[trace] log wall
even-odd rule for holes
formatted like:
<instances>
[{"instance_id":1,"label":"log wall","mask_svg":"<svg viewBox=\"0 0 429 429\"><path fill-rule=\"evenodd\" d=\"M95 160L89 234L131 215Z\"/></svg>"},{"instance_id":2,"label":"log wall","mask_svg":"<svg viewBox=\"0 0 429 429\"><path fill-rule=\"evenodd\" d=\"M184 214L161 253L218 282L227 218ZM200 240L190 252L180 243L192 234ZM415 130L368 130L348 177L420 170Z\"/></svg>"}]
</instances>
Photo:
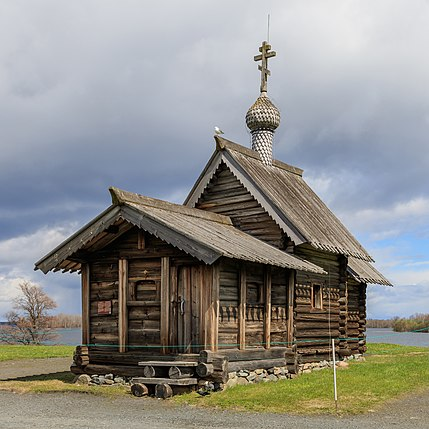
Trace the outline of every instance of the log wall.
<instances>
[{"instance_id":1,"label":"log wall","mask_svg":"<svg viewBox=\"0 0 429 429\"><path fill-rule=\"evenodd\" d=\"M278 268L269 269L260 264L241 264L231 261L223 261L220 266L219 295L219 344L221 348L236 348L247 349L253 347L285 346L288 341L288 320L287 316L289 271Z\"/></svg>"},{"instance_id":2,"label":"log wall","mask_svg":"<svg viewBox=\"0 0 429 429\"><path fill-rule=\"evenodd\" d=\"M341 321L340 316L340 300L343 276L343 269L341 258L337 255L326 252L318 251L306 245L295 247L295 253L299 256L324 268L330 274L322 275L300 272L296 273L294 320L294 335L301 362L309 362L330 359L331 338L338 338L340 334ZM320 286L322 298L320 308L316 307L314 293Z\"/></svg>"},{"instance_id":3,"label":"log wall","mask_svg":"<svg viewBox=\"0 0 429 429\"><path fill-rule=\"evenodd\" d=\"M106 262L99 261L90 263L90 289L89 336L91 345L95 344L102 347L113 346L117 346L119 341L118 332L118 289L119 281L118 262ZM111 314L99 315L99 308L103 303L111 301Z\"/></svg>"},{"instance_id":4,"label":"log wall","mask_svg":"<svg viewBox=\"0 0 429 429\"><path fill-rule=\"evenodd\" d=\"M348 344L352 354L363 353L366 351L366 343L365 339L366 331L366 285L358 282L350 278L348 280L348 304L347 327Z\"/></svg>"},{"instance_id":5,"label":"log wall","mask_svg":"<svg viewBox=\"0 0 429 429\"><path fill-rule=\"evenodd\" d=\"M193 344L205 346L216 337L211 326L217 322L210 313L217 314L217 310L212 308L211 291L213 280L213 267L203 265L193 258L153 236L134 227L106 247L88 256L89 288L88 339L93 351L97 351L98 361L102 361L103 350L107 354L118 350L137 355L150 354L192 352L198 353L199 349L193 350ZM161 304L168 310L161 313ZM161 284L168 289L163 291ZM172 345L179 345L175 349Z\"/></svg>"}]
</instances>

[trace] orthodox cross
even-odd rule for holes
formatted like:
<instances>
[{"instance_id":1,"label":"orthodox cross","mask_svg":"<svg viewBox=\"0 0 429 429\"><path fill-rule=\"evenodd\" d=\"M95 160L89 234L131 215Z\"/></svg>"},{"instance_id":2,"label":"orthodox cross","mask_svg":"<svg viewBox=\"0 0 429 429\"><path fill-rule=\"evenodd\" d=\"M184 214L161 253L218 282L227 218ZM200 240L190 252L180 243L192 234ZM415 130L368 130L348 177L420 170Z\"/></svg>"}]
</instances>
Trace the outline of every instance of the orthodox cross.
<instances>
[{"instance_id":1,"label":"orthodox cross","mask_svg":"<svg viewBox=\"0 0 429 429\"><path fill-rule=\"evenodd\" d=\"M261 65L258 65L258 68L261 72L261 80L260 93L267 92L267 81L268 77L271 73L268 69L268 58L276 56L276 52L274 51L269 52L271 48L271 46L268 42L264 41L259 49L261 54L254 56L254 61L262 61Z\"/></svg>"}]
</instances>

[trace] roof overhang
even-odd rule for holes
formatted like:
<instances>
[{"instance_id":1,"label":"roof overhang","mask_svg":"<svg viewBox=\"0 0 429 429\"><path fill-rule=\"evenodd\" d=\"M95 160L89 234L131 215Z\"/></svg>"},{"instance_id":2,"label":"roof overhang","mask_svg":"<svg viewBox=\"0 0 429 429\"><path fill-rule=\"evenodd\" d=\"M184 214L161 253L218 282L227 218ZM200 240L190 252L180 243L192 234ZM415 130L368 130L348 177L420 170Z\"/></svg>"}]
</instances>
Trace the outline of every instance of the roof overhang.
<instances>
[{"instance_id":1,"label":"roof overhang","mask_svg":"<svg viewBox=\"0 0 429 429\"><path fill-rule=\"evenodd\" d=\"M347 272L357 281L361 283L366 283L382 285L387 286L393 286L391 282L380 273L370 262L359 259L353 257L349 257L348 260Z\"/></svg>"},{"instance_id":2,"label":"roof overhang","mask_svg":"<svg viewBox=\"0 0 429 429\"><path fill-rule=\"evenodd\" d=\"M80 269L80 264L85 261L83 255L100 249L110 243L132 227L136 226L205 263L210 265L223 256L230 258L316 273L325 274L323 269L309 262L286 253L235 228L228 217L157 200L111 188L113 205L106 210L36 263L34 267L46 273L52 270L75 271Z\"/></svg>"}]
</instances>

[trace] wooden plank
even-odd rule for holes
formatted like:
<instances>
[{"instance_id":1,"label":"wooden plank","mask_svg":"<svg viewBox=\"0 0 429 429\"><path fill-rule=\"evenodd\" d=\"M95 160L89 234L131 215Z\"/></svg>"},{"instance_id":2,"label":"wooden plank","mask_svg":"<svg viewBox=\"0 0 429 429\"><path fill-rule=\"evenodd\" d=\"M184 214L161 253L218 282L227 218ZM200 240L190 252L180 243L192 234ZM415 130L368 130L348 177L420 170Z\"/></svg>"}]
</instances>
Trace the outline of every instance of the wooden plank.
<instances>
[{"instance_id":1,"label":"wooden plank","mask_svg":"<svg viewBox=\"0 0 429 429\"><path fill-rule=\"evenodd\" d=\"M119 352L126 352L126 348L128 340L128 320L127 297L128 275L128 261L125 259L119 259L119 277L118 298L119 314L118 318L119 346Z\"/></svg>"},{"instance_id":2,"label":"wooden plank","mask_svg":"<svg viewBox=\"0 0 429 429\"><path fill-rule=\"evenodd\" d=\"M199 359L200 362L211 363L216 359L226 357L230 362L237 361L262 360L268 360L272 359L283 358L285 354L293 352L291 348L283 347L274 347L267 349L261 347L259 348L255 348L243 350L240 350L236 348L232 349L223 349L215 353L209 350L203 350L200 352Z\"/></svg>"},{"instance_id":3,"label":"wooden plank","mask_svg":"<svg viewBox=\"0 0 429 429\"><path fill-rule=\"evenodd\" d=\"M184 304L185 311L183 317L183 353L192 353L191 343L192 345L192 330L193 326L192 321L192 275L193 267L187 266L183 268L184 273L183 292L182 299L185 301Z\"/></svg>"},{"instance_id":4,"label":"wooden plank","mask_svg":"<svg viewBox=\"0 0 429 429\"><path fill-rule=\"evenodd\" d=\"M141 307L154 306L158 306L162 305L162 302L157 300L153 300L155 301L127 301L127 305L131 307Z\"/></svg>"},{"instance_id":5,"label":"wooden plank","mask_svg":"<svg viewBox=\"0 0 429 429\"><path fill-rule=\"evenodd\" d=\"M240 298L238 312L238 327L239 331L238 336L239 349L244 351L246 342L245 338L246 318L246 309L247 289L246 266L245 264L241 264L240 269Z\"/></svg>"},{"instance_id":6,"label":"wooden plank","mask_svg":"<svg viewBox=\"0 0 429 429\"><path fill-rule=\"evenodd\" d=\"M137 248L138 250L142 250L145 249L146 246L145 241L145 231L140 229L138 232L138 239Z\"/></svg>"},{"instance_id":7,"label":"wooden plank","mask_svg":"<svg viewBox=\"0 0 429 429\"><path fill-rule=\"evenodd\" d=\"M131 381L131 383L155 384L159 384L163 383L171 385L183 386L186 385L193 385L198 384L198 379L196 378L171 379L169 378L152 378L138 377L134 377Z\"/></svg>"},{"instance_id":8,"label":"wooden plank","mask_svg":"<svg viewBox=\"0 0 429 429\"><path fill-rule=\"evenodd\" d=\"M90 268L89 264L82 264L81 271L81 278L82 292L81 290L82 298L82 344L85 345L89 344L90 334Z\"/></svg>"},{"instance_id":9,"label":"wooden plank","mask_svg":"<svg viewBox=\"0 0 429 429\"><path fill-rule=\"evenodd\" d=\"M281 358L261 360L238 361L228 362L228 372L232 372L241 370L245 370L266 369L277 367L286 366L286 361L285 357Z\"/></svg>"},{"instance_id":10,"label":"wooden plank","mask_svg":"<svg viewBox=\"0 0 429 429\"><path fill-rule=\"evenodd\" d=\"M210 318L209 329L208 327L211 349L213 352L218 350L219 320L219 287L220 273L219 264L214 264L212 271L212 289L211 294L212 300L211 305Z\"/></svg>"},{"instance_id":11,"label":"wooden plank","mask_svg":"<svg viewBox=\"0 0 429 429\"><path fill-rule=\"evenodd\" d=\"M151 361L142 361L138 362L139 367L140 366L162 366L169 367L173 366L182 367L194 367L198 366L198 362L192 361L183 361L173 360L163 361L153 360Z\"/></svg>"},{"instance_id":12,"label":"wooden plank","mask_svg":"<svg viewBox=\"0 0 429 429\"><path fill-rule=\"evenodd\" d=\"M266 266L264 274L264 333L263 340L265 348L268 349L270 348L270 344L271 338L270 339L271 331L271 266Z\"/></svg>"},{"instance_id":13,"label":"wooden plank","mask_svg":"<svg viewBox=\"0 0 429 429\"><path fill-rule=\"evenodd\" d=\"M209 318L211 304L212 300L212 283L213 279L212 274L212 266L204 266L203 269L203 282L201 285L201 299L202 303L200 324L202 343L205 346L202 348L206 349L209 347L210 341L208 330L209 330L209 325L208 325L210 317Z\"/></svg>"},{"instance_id":14,"label":"wooden plank","mask_svg":"<svg viewBox=\"0 0 429 429\"><path fill-rule=\"evenodd\" d=\"M295 272L292 270L290 270L289 273L287 297L287 341L289 346L291 346L294 340L294 311L295 279Z\"/></svg>"},{"instance_id":15,"label":"wooden plank","mask_svg":"<svg viewBox=\"0 0 429 429\"><path fill-rule=\"evenodd\" d=\"M170 292L169 301L170 305L169 314L170 325L169 334L169 342L170 348L169 349L170 353L174 353L178 351L176 348L172 348L171 346L178 344L178 308L177 304L178 288L178 278L177 267L170 264Z\"/></svg>"},{"instance_id":16,"label":"wooden plank","mask_svg":"<svg viewBox=\"0 0 429 429\"><path fill-rule=\"evenodd\" d=\"M188 299L190 300L191 308L190 307L191 313L190 325L191 327L191 342L192 346L201 344L200 331L201 299L201 292L202 274L201 265L190 268L190 278L191 282L190 286ZM192 347L192 352L199 352L199 348Z\"/></svg>"},{"instance_id":17,"label":"wooden plank","mask_svg":"<svg viewBox=\"0 0 429 429\"><path fill-rule=\"evenodd\" d=\"M169 318L170 306L170 260L168 257L163 257L161 260L161 310L160 333L160 342L162 347L163 353L167 353L168 349L169 341L169 332L170 322Z\"/></svg>"}]
</instances>

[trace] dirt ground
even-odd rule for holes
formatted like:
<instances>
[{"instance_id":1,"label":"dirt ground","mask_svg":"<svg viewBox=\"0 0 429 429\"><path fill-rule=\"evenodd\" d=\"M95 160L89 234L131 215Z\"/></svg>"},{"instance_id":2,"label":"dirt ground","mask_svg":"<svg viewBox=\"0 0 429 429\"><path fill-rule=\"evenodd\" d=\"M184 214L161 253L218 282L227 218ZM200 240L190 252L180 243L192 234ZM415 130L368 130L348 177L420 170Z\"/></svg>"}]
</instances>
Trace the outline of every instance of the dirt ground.
<instances>
[{"instance_id":1,"label":"dirt ground","mask_svg":"<svg viewBox=\"0 0 429 429\"><path fill-rule=\"evenodd\" d=\"M385 429L390 428L413 429L429 429L429 391L415 395L409 396L391 402L379 411L357 416L346 417L324 416L297 416L281 414L251 413L202 409L197 407L179 406L168 400L159 400L152 398L136 398L129 396L113 399L76 393L20 394L0 391L0 400L2 411L0 415L0 429L12 429L29 427L33 429L86 428L96 429L116 427L126 427L130 429L149 427L154 429L170 427L177 428L250 428L254 429L263 428L338 429L342 428L353 429L370 428ZM62 372L69 369L70 359L40 359L0 363L0 379L17 378L46 373Z\"/></svg>"},{"instance_id":2,"label":"dirt ground","mask_svg":"<svg viewBox=\"0 0 429 429\"><path fill-rule=\"evenodd\" d=\"M69 371L72 360L71 358L51 358L49 359L27 359L21 360L0 362L0 381L3 380L14 379L23 377Z\"/></svg>"}]
</instances>

